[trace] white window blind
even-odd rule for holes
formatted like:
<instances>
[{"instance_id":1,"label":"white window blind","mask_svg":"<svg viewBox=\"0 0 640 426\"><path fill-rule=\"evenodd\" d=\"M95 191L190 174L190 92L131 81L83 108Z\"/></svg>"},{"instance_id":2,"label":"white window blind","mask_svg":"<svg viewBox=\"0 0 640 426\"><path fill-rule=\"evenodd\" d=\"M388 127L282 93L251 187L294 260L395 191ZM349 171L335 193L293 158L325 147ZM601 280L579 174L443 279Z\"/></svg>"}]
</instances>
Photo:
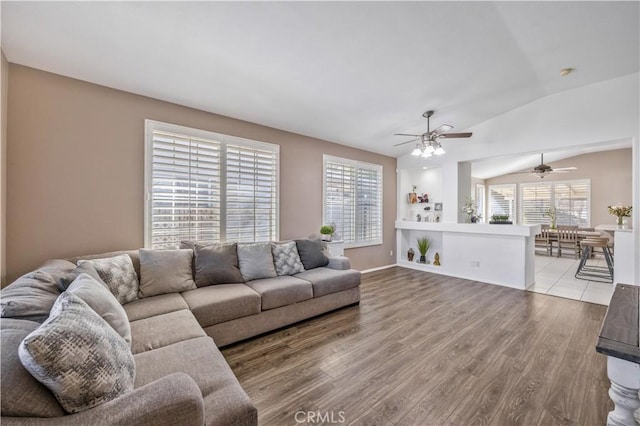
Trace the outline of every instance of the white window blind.
<instances>
[{"instance_id":1,"label":"white window blind","mask_svg":"<svg viewBox=\"0 0 640 426\"><path fill-rule=\"evenodd\" d=\"M146 120L145 179L146 198L145 207L145 246L152 248L175 248L184 240L207 242L230 241L265 241L278 239L278 191L279 149L277 145L267 144L169 124Z\"/></svg>"},{"instance_id":2,"label":"white window blind","mask_svg":"<svg viewBox=\"0 0 640 426\"><path fill-rule=\"evenodd\" d=\"M382 166L324 155L323 202L323 224L336 224L336 230L341 236L347 247L378 244L382 244Z\"/></svg>"},{"instance_id":3,"label":"white window blind","mask_svg":"<svg viewBox=\"0 0 640 426\"><path fill-rule=\"evenodd\" d=\"M589 212L590 206L590 180L577 180L572 181L521 184L520 195L521 214L523 224L550 224L550 217L545 215L546 210L553 206L556 208L556 225L577 225L581 227L588 227L590 222Z\"/></svg>"},{"instance_id":4,"label":"white window blind","mask_svg":"<svg viewBox=\"0 0 640 426\"><path fill-rule=\"evenodd\" d=\"M516 222L516 188L515 184L508 184L504 185L489 185L489 202L490 216L495 215L508 215L510 220Z\"/></svg>"},{"instance_id":5,"label":"white window blind","mask_svg":"<svg viewBox=\"0 0 640 426\"><path fill-rule=\"evenodd\" d=\"M520 185L521 224L550 224L550 217L544 214L552 205L551 188L551 183L529 183Z\"/></svg>"},{"instance_id":6,"label":"white window blind","mask_svg":"<svg viewBox=\"0 0 640 426\"><path fill-rule=\"evenodd\" d=\"M556 182L553 184L554 190L554 198L556 210L557 225L577 225L581 227L588 227L590 222L589 212L590 208L590 182L587 180L575 180L577 181Z\"/></svg>"},{"instance_id":7,"label":"white window blind","mask_svg":"<svg viewBox=\"0 0 640 426\"><path fill-rule=\"evenodd\" d=\"M485 189L486 189L484 184L476 184L476 190L475 199L477 207L477 212L481 215L480 222L486 222L485 196Z\"/></svg>"},{"instance_id":8,"label":"white window blind","mask_svg":"<svg viewBox=\"0 0 640 426\"><path fill-rule=\"evenodd\" d=\"M268 149L231 143L226 145L226 240L243 242L276 240L277 198L277 173L278 163L277 152Z\"/></svg>"}]
</instances>

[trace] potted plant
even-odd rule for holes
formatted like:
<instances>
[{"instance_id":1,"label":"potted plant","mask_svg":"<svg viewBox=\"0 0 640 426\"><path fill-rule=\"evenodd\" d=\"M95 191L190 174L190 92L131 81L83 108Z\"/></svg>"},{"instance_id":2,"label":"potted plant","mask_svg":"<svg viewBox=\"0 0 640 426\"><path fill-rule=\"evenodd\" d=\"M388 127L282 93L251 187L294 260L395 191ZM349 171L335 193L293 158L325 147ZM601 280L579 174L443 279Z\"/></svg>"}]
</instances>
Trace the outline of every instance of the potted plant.
<instances>
[{"instance_id":1,"label":"potted plant","mask_svg":"<svg viewBox=\"0 0 640 426\"><path fill-rule=\"evenodd\" d=\"M428 251L431 243L429 239L426 237L418 237L417 240L418 249L420 253L420 258L419 262L422 263L427 263L426 258L426 254Z\"/></svg>"},{"instance_id":2,"label":"potted plant","mask_svg":"<svg viewBox=\"0 0 640 426\"><path fill-rule=\"evenodd\" d=\"M473 198L466 196L462 211L467 214L467 223L476 223L482 216L477 214L477 207L475 202Z\"/></svg>"},{"instance_id":3,"label":"potted plant","mask_svg":"<svg viewBox=\"0 0 640 426\"><path fill-rule=\"evenodd\" d=\"M330 225L323 225L320 230L320 232L322 235L322 239L325 241L331 241L331 237L335 231L334 227Z\"/></svg>"},{"instance_id":4,"label":"potted plant","mask_svg":"<svg viewBox=\"0 0 640 426\"><path fill-rule=\"evenodd\" d=\"M551 207L545 210L545 216L551 217L550 218L550 222L551 220L550 227L552 229L556 229L556 209L555 207Z\"/></svg>"},{"instance_id":5,"label":"potted plant","mask_svg":"<svg viewBox=\"0 0 640 426\"><path fill-rule=\"evenodd\" d=\"M509 215L505 215L493 214L489 223L492 224L512 224L512 221L509 221Z\"/></svg>"},{"instance_id":6,"label":"potted plant","mask_svg":"<svg viewBox=\"0 0 640 426\"><path fill-rule=\"evenodd\" d=\"M617 216L617 226L621 226L625 223L623 218L631 216L632 206L623 206L620 202L615 206L608 206L608 212L612 215Z\"/></svg>"}]
</instances>

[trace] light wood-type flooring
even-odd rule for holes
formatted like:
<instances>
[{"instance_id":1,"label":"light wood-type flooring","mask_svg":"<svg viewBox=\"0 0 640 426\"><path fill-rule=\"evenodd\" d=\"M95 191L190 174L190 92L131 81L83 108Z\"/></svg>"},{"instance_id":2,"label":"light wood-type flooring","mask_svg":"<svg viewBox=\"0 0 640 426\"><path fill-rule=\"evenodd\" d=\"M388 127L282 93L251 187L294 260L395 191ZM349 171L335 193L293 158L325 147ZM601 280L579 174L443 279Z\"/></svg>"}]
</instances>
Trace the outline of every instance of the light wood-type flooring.
<instances>
[{"instance_id":1,"label":"light wood-type flooring","mask_svg":"<svg viewBox=\"0 0 640 426\"><path fill-rule=\"evenodd\" d=\"M343 309L225 348L223 353L243 387L258 408L260 426L277 425L326 424L390 425L604 425L612 404L609 400L605 357L595 352L595 343L606 310L604 306L396 267L363 275L361 305Z\"/></svg>"}]
</instances>

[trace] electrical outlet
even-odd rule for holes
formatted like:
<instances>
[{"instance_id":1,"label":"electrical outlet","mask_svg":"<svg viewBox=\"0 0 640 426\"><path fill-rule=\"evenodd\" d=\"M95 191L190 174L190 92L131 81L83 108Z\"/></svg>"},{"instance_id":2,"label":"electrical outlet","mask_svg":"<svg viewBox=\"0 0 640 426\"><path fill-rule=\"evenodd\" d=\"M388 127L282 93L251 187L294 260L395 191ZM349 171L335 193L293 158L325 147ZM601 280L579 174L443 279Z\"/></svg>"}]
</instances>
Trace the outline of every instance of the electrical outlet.
<instances>
[{"instance_id":1,"label":"electrical outlet","mask_svg":"<svg viewBox=\"0 0 640 426\"><path fill-rule=\"evenodd\" d=\"M479 268L480 266L480 262L476 260L472 260L470 263L471 268L472 267Z\"/></svg>"}]
</instances>

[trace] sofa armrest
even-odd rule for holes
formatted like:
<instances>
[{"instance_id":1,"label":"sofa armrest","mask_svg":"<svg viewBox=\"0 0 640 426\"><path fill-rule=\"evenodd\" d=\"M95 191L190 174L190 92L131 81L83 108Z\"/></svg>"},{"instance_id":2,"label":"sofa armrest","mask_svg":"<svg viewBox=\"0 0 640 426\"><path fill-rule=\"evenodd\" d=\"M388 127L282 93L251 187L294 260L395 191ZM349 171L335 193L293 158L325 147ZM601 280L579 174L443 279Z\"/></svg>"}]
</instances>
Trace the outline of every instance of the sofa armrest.
<instances>
[{"instance_id":1,"label":"sofa armrest","mask_svg":"<svg viewBox=\"0 0 640 426\"><path fill-rule=\"evenodd\" d=\"M204 403L200 389L193 379L184 373L174 373L150 383L120 397L91 409L75 414L50 418L2 417L2 426L17 425L67 425L71 424L84 425L134 425L138 426L145 425L161 426L166 425L204 425Z\"/></svg>"},{"instance_id":2,"label":"sofa armrest","mask_svg":"<svg viewBox=\"0 0 640 426\"><path fill-rule=\"evenodd\" d=\"M351 269L351 265L350 260L348 257L342 256L332 256L330 257L329 258L329 262L327 266L328 267L333 269L342 270L347 270Z\"/></svg>"}]
</instances>

